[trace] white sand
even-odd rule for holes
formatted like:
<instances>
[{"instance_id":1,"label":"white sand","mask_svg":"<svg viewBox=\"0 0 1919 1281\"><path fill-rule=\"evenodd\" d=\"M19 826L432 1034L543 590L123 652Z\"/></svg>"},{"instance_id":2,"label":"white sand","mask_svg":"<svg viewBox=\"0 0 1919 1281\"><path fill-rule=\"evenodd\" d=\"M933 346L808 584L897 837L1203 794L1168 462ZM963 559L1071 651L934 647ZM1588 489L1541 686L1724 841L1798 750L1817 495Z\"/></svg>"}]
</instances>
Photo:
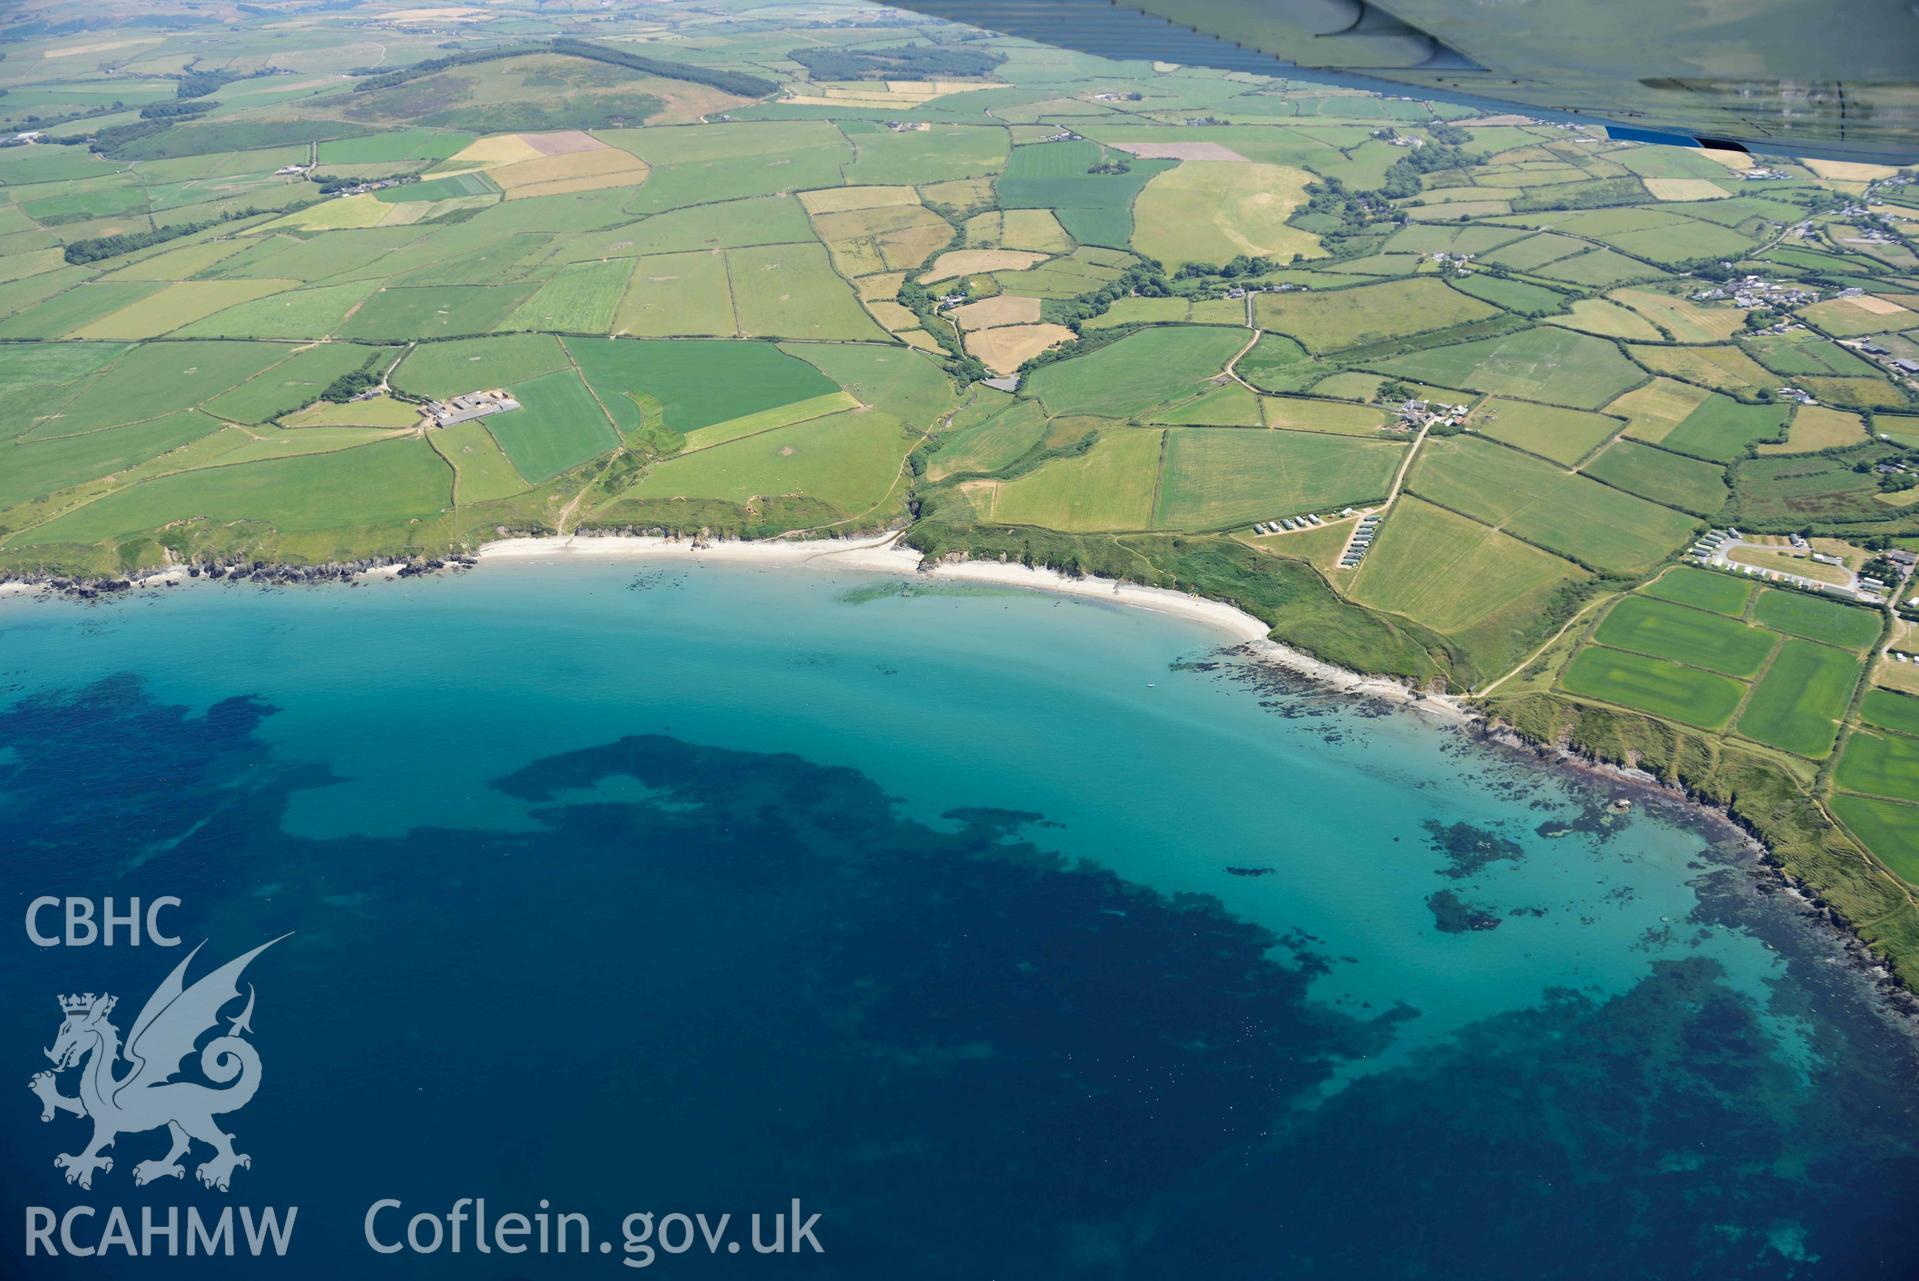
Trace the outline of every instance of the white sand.
<instances>
[{"instance_id":1,"label":"white sand","mask_svg":"<svg viewBox=\"0 0 1919 1281\"><path fill-rule=\"evenodd\" d=\"M1102 601L1178 616L1224 634L1264 660L1300 673L1338 689L1412 706L1457 723L1477 718L1451 697L1418 694L1395 681L1353 673L1267 639L1268 627L1257 618L1232 606L1193 595L1101 578L1074 578L1054 570L990 561L945 562L921 570L921 554L899 544L897 534L863 539L833 540L770 540L705 542L636 536L523 537L494 541L478 549L479 560L539 561L575 558L682 558L698 563L757 564L919 575L945 581L988 583Z\"/></svg>"}]
</instances>

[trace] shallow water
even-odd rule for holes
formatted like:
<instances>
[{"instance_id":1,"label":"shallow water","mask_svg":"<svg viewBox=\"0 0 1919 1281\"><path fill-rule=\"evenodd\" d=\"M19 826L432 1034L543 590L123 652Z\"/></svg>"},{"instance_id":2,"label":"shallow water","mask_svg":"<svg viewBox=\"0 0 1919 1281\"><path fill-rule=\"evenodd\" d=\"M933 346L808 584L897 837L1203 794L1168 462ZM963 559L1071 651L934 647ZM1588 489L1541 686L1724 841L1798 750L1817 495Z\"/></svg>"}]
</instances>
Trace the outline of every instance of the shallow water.
<instances>
[{"instance_id":1,"label":"shallow water","mask_svg":"<svg viewBox=\"0 0 1919 1281\"><path fill-rule=\"evenodd\" d=\"M1918 1169L1913 1050L1826 938L1755 884L1731 834L1643 795L1627 817L1609 811L1619 792L1477 745L1423 717L1321 692L1227 654L1190 622L1098 603L851 574L647 565L492 565L459 577L286 592L196 585L97 608L19 599L0 603L0 815L15 921L34 895L178 894L176 922L207 968L289 930L249 971L265 1085L226 1125L255 1159L224 1195L179 1179L134 1188L131 1167L165 1147L158 1133L123 1136L90 1193L68 1187L50 1161L86 1133L73 1116L44 1125L25 1090L0 1115L0 1185L10 1206L299 1205L293 1248L273 1263L148 1260L120 1268L236 1275L614 1276L624 1212L817 1210L820 1257L657 1255L668 1271L873 1276L1913 1276L1919 1257L1906 1226ZM442 1214L458 1197L589 1212L612 1256L374 1255L360 1220L382 1196ZM179 955L154 948L36 949L17 934L0 969L0 1016L24 1082L60 1023L55 992L115 991L121 1031ZM27 1275L98 1274L101 1262L33 1259ZM19 1212L6 1216L0 1258L23 1258Z\"/></svg>"}]
</instances>

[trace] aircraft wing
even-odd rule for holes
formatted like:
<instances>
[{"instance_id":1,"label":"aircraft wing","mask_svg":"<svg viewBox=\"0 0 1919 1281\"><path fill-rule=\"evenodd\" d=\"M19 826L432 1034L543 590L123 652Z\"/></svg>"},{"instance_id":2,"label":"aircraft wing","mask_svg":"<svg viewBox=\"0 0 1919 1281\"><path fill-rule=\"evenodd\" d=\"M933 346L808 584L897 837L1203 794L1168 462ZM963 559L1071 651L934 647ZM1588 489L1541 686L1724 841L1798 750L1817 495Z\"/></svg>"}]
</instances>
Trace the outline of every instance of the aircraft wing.
<instances>
[{"instance_id":1,"label":"aircraft wing","mask_svg":"<svg viewBox=\"0 0 1919 1281\"><path fill-rule=\"evenodd\" d=\"M1892 164L1919 161L1919 4L1911 0L1467 0L1132 0L886 0L895 7L1106 57L1168 62L1343 84L1390 94L1409 94L1544 119L1606 125L1623 138Z\"/></svg>"}]
</instances>

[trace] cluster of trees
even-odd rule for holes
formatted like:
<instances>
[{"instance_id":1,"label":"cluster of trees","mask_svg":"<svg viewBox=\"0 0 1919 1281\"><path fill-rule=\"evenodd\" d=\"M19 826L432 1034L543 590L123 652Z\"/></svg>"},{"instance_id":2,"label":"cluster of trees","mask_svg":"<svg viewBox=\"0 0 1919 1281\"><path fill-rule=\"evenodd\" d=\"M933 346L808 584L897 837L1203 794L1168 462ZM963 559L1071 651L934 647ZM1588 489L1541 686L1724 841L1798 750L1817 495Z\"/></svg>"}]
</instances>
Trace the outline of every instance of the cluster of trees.
<instances>
[{"instance_id":1,"label":"cluster of trees","mask_svg":"<svg viewBox=\"0 0 1919 1281\"><path fill-rule=\"evenodd\" d=\"M420 181L419 174L402 172L378 177L326 175L314 173L308 174L308 180L318 185L321 195L331 195L343 190L363 183L382 182L410 183Z\"/></svg>"},{"instance_id":2,"label":"cluster of trees","mask_svg":"<svg viewBox=\"0 0 1919 1281\"><path fill-rule=\"evenodd\" d=\"M1393 216L1394 212L1379 193L1349 190L1338 178L1328 177L1306 186L1307 203L1299 213L1334 222L1337 226L1321 231L1322 237L1333 238L1361 233L1377 218Z\"/></svg>"},{"instance_id":3,"label":"cluster of trees","mask_svg":"<svg viewBox=\"0 0 1919 1281\"><path fill-rule=\"evenodd\" d=\"M379 385L380 377L364 366L362 369L343 374L333 379L321 393L321 399L336 403L348 402L360 393Z\"/></svg>"},{"instance_id":4,"label":"cluster of trees","mask_svg":"<svg viewBox=\"0 0 1919 1281\"><path fill-rule=\"evenodd\" d=\"M548 53L574 57L621 67L635 72L706 85L741 97L760 98L776 92L779 86L770 80L738 72L660 60L585 41L561 37L546 44L514 45L454 54L422 61L396 71L364 76L353 86L356 92L384 89L459 66Z\"/></svg>"},{"instance_id":5,"label":"cluster of trees","mask_svg":"<svg viewBox=\"0 0 1919 1281\"><path fill-rule=\"evenodd\" d=\"M980 46L926 44L873 49L809 48L790 50L788 57L805 67L814 80L927 79L986 76L1004 61L1004 55Z\"/></svg>"},{"instance_id":6,"label":"cluster of trees","mask_svg":"<svg viewBox=\"0 0 1919 1281\"><path fill-rule=\"evenodd\" d=\"M553 52L617 66L647 74L706 85L737 96L752 98L764 97L778 91L779 86L773 81L739 72L659 60L580 40L555 38L550 46Z\"/></svg>"},{"instance_id":7,"label":"cluster of trees","mask_svg":"<svg viewBox=\"0 0 1919 1281\"><path fill-rule=\"evenodd\" d=\"M949 375L962 384L981 380L991 376L981 361L966 352L950 324L937 318L934 295L909 274L902 283L896 300L920 317L924 330L934 338L949 356L943 365Z\"/></svg>"},{"instance_id":8,"label":"cluster of trees","mask_svg":"<svg viewBox=\"0 0 1919 1281\"><path fill-rule=\"evenodd\" d=\"M1046 319L1071 327L1077 334L1083 322L1104 313L1120 298L1136 295L1142 297L1171 297L1173 291L1159 264L1149 259L1125 270L1120 276L1098 289L1081 294L1067 300L1050 301L1045 305Z\"/></svg>"},{"instance_id":9,"label":"cluster of trees","mask_svg":"<svg viewBox=\"0 0 1919 1281\"><path fill-rule=\"evenodd\" d=\"M1408 149L1388 170L1378 194L1388 199L1401 199L1419 194L1422 189L1421 175L1447 169L1464 168L1476 162L1478 157L1465 153L1458 145L1436 141Z\"/></svg>"},{"instance_id":10,"label":"cluster of trees","mask_svg":"<svg viewBox=\"0 0 1919 1281\"><path fill-rule=\"evenodd\" d=\"M214 104L205 101L176 99L151 104L142 108L138 115L145 120L171 120L199 115L211 110Z\"/></svg>"},{"instance_id":11,"label":"cluster of trees","mask_svg":"<svg viewBox=\"0 0 1919 1281\"><path fill-rule=\"evenodd\" d=\"M1229 280L1262 275L1278 266L1269 257L1238 255L1224 264L1216 265L1200 262L1190 262L1182 265L1175 274L1175 279L1222 278Z\"/></svg>"},{"instance_id":12,"label":"cluster of trees","mask_svg":"<svg viewBox=\"0 0 1919 1281\"><path fill-rule=\"evenodd\" d=\"M84 141L92 150L110 156L118 149L141 139L158 134L169 128L173 121L169 119L143 119L120 125L110 126L96 130L92 136L84 139L74 138L74 142Z\"/></svg>"},{"instance_id":13,"label":"cluster of trees","mask_svg":"<svg viewBox=\"0 0 1919 1281\"><path fill-rule=\"evenodd\" d=\"M1635 177L1621 176L1546 188L1514 198L1511 206L1515 213L1583 209L1647 203L1653 199Z\"/></svg>"},{"instance_id":14,"label":"cluster of trees","mask_svg":"<svg viewBox=\"0 0 1919 1281\"><path fill-rule=\"evenodd\" d=\"M75 265L90 263L190 235L215 225L216 219L161 227L146 231L75 240L64 247L65 262Z\"/></svg>"},{"instance_id":15,"label":"cluster of trees","mask_svg":"<svg viewBox=\"0 0 1919 1281\"><path fill-rule=\"evenodd\" d=\"M221 69L211 70L192 69L182 73L176 85L176 99L192 99L210 96L226 85L251 76L272 73L266 69L250 73L244 73Z\"/></svg>"}]
</instances>

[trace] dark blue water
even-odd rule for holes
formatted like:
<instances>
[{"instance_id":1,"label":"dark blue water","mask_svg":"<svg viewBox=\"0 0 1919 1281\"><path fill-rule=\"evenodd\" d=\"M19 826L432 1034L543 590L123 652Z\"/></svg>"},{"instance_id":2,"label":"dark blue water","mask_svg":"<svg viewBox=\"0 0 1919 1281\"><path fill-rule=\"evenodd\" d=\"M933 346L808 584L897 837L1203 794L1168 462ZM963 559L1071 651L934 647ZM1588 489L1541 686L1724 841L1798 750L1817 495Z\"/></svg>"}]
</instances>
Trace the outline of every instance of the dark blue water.
<instances>
[{"instance_id":1,"label":"dark blue water","mask_svg":"<svg viewBox=\"0 0 1919 1281\"><path fill-rule=\"evenodd\" d=\"M1617 790L1558 777L1411 716L1314 693L1218 651L1216 638L1169 619L1019 594L935 593L825 575L579 567L493 569L451 581L292 593L189 589L100 609L13 600L0 605L0 882L13 923L0 940L0 1029L19 1083L0 1115L0 1276L617 1276L634 1272L870 1277L1907 1277L1919 1275L1914 1047L1824 936L1756 883L1738 842L1644 796L1624 819L1608 811ZM205 947L193 974L290 931L251 967L260 1093L222 1123L252 1160L223 1194L183 1178L134 1187L131 1168L166 1148L161 1132L122 1135L90 1191L68 1186L52 1158L85 1142L80 1118L43 1122L25 1085L62 1022L57 993L114 992L120 1033L181 954L154 946L35 949L20 926L28 899L179 896L169 924ZM27 1207L299 1208L287 1257L265 1260L25 1258ZM380 1237L477 1196L492 1214L579 1211L608 1254L376 1254L362 1232L369 1205L391 1197ZM620 1228L629 1212L731 1214L732 1240L799 1198L825 1253L630 1252Z\"/></svg>"}]
</instances>

